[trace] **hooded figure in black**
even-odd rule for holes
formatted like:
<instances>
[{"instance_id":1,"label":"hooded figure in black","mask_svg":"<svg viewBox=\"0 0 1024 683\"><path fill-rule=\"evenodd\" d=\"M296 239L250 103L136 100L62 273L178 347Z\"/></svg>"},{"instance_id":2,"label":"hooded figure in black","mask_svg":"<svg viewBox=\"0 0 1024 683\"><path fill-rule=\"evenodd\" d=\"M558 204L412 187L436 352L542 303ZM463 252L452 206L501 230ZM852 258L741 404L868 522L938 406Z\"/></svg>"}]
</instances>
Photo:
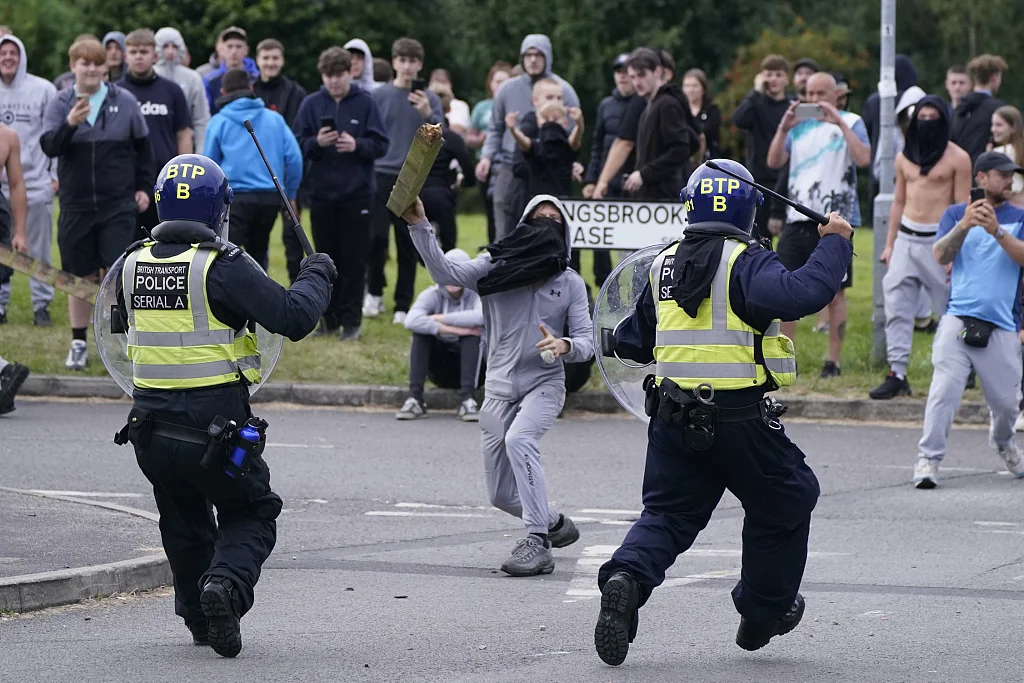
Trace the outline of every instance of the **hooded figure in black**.
<instances>
[{"instance_id":1,"label":"hooded figure in black","mask_svg":"<svg viewBox=\"0 0 1024 683\"><path fill-rule=\"evenodd\" d=\"M950 140L950 124L948 118L948 108L943 100L937 96L931 95L922 98L916 105L906 135L906 140L903 154L910 161L920 167L921 174L926 176L943 156ZM932 107L939 112L939 119L920 120L919 116L922 108L928 106Z\"/></svg>"}]
</instances>

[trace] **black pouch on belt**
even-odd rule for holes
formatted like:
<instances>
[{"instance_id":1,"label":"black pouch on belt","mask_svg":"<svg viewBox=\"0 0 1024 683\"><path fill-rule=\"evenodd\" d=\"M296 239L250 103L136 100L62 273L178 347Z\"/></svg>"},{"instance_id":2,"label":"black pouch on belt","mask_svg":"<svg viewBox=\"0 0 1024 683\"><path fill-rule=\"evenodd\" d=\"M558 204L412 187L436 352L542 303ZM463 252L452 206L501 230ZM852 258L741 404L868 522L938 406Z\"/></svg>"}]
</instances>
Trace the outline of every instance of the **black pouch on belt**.
<instances>
[{"instance_id":1,"label":"black pouch on belt","mask_svg":"<svg viewBox=\"0 0 1024 683\"><path fill-rule=\"evenodd\" d=\"M717 419L717 407L712 404L708 404L701 402L696 402L686 407L686 426L684 432L684 438L688 446L694 450L699 451L707 450L713 445L715 434L715 426Z\"/></svg>"},{"instance_id":2,"label":"black pouch on belt","mask_svg":"<svg viewBox=\"0 0 1024 683\"><path fill-rule=\"evenodd\" d=\"M235 422L223 416L217 415L207 429L210 439L200 463L203 468L211 470L222 470L230 448L234 441L237 433L237 426Z\"/></svg>"},{"instance_id":3,"label":"black pouch on belt","mask_svg":"<svg viewBox=\"0 0 1024 683\"><path fill-rule=\"evenodd\" d=\"M114 435L114 444L123 445L130 442L135 446L142 449L148 448L150 442L152 425L151 414L147 411L134 406L129 413L126 425Z\"/></svg>"},{"instance_id":4,"label":"black pouch on belt","mask_svg":"<svg viewBox=\"0 0 1024 683\"><path fill-rule=\"evenodd\" d=\"M959 336L966 345L978 348L983 348L987 347L990 337L996 326L986 321L967 316L958 316L964 324L966 326Z\"/></svg>"},{"instance_id":5,"label":"black pouch on belt","mask_svg":"<svg viewBox=\"0 0 1024 683\"><path fill-rule=\"evenodd\" d=\"M649 417L653 417L658 409L659 402L658 399L658 388L655 384L655 376L653 374L645 376L642 386L645 392L645 407L644 405L645 414Z\"/></svg>"}]
</instances>

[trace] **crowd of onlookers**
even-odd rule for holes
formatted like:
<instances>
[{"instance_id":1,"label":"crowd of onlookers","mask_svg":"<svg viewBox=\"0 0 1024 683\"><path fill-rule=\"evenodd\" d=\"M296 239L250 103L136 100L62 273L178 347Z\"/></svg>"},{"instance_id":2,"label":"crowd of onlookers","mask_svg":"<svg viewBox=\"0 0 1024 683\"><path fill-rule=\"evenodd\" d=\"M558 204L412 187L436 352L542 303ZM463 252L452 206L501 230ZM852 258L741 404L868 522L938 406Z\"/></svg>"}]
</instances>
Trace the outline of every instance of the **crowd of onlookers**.
<instances>
[{"instance_id":1,"label":"crowd of onlookers","mask_svg":"<svg viewBox=\"0 0 1024 683\"><path fill-rule=\"evenodd\" d=\"M417 255L404 222L385 207L417 128L425 122L444 125L444 144L421 195L444 251L456 248L458 188L478 184L486 209L489 241L500 239L515 227L529 199L538 194L674 202L697 164L722 155L722 127L732 125L746 134L745 164L756 180L822 213L838 211L855 226L861 225L861 204L875 196L879 182L880 100L873 93L858 114L848 110L850 86L843 74L826 72L814 59L765 55L749 94L728 117L715 104L707 76L698 68L680 69L666 50L644 46L618 56L607 67L611 91L593 112L583 112L573 86L557 74L551 40L541 33L525 36L515 60L496 61L485 77L488 98L470 105L455 95L449 73L439 67L424 77L425 47L410 37L392 43L390 60L374 57L369 45L358 37L323 51L317 63L322 88L310 94L287 75L286 46L271 37L258 41L251 57L249 34L241 27L231 26L218 33L215 53L197 67L180 32L171 27L79 36L69 48L69 71L51 82L30 75L23 43L5 26L0 32L0 121L18 135L27 210L13 206L10 243L48 263L55 194L60 198L57 237L63 271L93 279L158 221L152 187L160 169L177 154L201 153L221 164L235 193L230 209L230 238L265 268L269 262L271 229L280 215L288 275L294 280L303 254L280 199L241 122L250 120L297 216L307 211L313 243L338 264L339 278L319 333L350 341L360 338L363 318L384 314L385 266L393 233L397 260L392 322L444 339L479 335L479 325L460 324L466 303L452 292L430 295L443 310L413 310ZM966 200L965 192L979 181L962 164L975 164L988 149L1024 163L1024 126L1019 110L997 99L1006 62L988 54L948 69L943 99L927 98L911 61L900 54L896 63L898 125L892 142L904 162L944 136L966 154L943 207ZM818 240L817 227L783 203L767 200L758 208L755 233L792 270L806 263ZM949 287L913 272L885 291L901 292L890 317L903 325L889 336L901 340L918 328L933 331L945 310ZM829 332L829 351L820 376L837 377L846 327L845 289L854 283L849 271L842 291L820 316L815 329ZM935 241L938 219L893 215L886 261L904 258L900 236ZM81 368L87 363L88 302L68 297L72 339L66 367ZM906 377L907 340L890 347L891 376L872 396L886 399L910 392ZM35 325L50 325L51 288L33 280L30 286ZM923 165L913 178L897 163L897 201L905 207L922 188ZM611 252L594 253L594 277L599 286L611 271ZM1014 174L1007 202L1024 206L1024 174ZM0 287L0 323L5 322L10 282ZM868 175L869 196L858 194L858 168ZM591 134L585 167L581 152L585 131ZM946 134L928 122L933 115L945 123ZM16 204L5 176L4 195Z\"/></svg>"}]
</instances>

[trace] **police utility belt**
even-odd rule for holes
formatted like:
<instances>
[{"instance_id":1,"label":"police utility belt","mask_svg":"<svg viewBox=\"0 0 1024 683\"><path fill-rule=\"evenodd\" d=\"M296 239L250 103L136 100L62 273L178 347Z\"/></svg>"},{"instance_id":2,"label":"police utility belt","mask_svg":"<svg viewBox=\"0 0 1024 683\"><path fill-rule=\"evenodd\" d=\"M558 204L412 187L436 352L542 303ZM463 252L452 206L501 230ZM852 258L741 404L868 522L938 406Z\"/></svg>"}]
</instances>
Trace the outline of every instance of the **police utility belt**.
<instances>
[{"instance_id":1,"label":"police utility belt","mask_svg":"<svg viewBox=\"0 0 1024 683\"><path fill-rule=\"evenodd\" d=\"M684 390L670 379L664 377L659 385L655 385L655 375L647 375L642 386L646 394L645 412L649 418L656 416L665 422L683 427L685 441L692 450L701 451L709 449L714 442L716 424L740 422L761 419L772 429L781 430L779 419L788 409L772 397L767 396L752 405L738 408L723 408L714 404L714 389L709 383L703 383L691 392Z\"/></svg>"},{"instance_id":2,"label":"police utility belt","mask_svg":"<svg viewBox=\"0 0 1024 683\"><path fill-rule=\"evenodd\" d=\"M148 448L153 435L171 440L204 446L205 450L200 463L206 469L223 471L232 478L246 476L253 461L260 458L265 449L267 421L257 417L250 417L240 429L236 422L220 415L214 418L207 430L201 430L155 419L147 412L134 408L129 415L128 423L114 435L114 443L121 446L129 442L140 448ZM258 440L249 440L240 433L244 428L248 434L258 433Z\"/></svg>"}]
</instances>

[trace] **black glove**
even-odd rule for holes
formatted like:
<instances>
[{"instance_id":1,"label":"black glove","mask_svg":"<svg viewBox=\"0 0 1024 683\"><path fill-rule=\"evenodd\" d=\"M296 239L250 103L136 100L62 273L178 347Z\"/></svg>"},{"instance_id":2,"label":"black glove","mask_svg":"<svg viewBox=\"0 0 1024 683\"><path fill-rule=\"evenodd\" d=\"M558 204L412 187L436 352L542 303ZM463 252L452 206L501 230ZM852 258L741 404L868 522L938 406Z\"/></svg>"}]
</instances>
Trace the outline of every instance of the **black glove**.
<instances>
[{"instance_id":1,"label":"black glove","mask_svg":"<svg viewBox=\"0 0 1024 683\"><path fill-rule=\"evenodd\" d=\"M337 269L332 259L327 254L321 253L315 253L301 260L300 267L300 273L307 268L312 268L324 274L332 284L337 279L338 273Z\"/></svg>"}]
</instances>

